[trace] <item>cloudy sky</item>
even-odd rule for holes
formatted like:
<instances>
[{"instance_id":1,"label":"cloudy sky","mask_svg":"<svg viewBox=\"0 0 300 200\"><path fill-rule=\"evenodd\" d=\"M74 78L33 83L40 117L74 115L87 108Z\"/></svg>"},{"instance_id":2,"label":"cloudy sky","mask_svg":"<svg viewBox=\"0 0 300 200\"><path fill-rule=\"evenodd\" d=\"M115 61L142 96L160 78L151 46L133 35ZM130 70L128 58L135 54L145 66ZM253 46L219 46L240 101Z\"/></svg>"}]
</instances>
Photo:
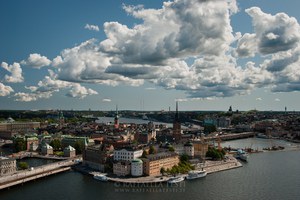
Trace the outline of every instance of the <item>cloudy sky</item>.
<instances>
[{"instance_id":1,"label":"cloudy sky","mask_svg":"<svg viewBox=\"0 0 300 200\"><path fill-rule=\"evenodd\" d=\"M293 0L176 0L165 2L161 0L150 1L146 0L101 1L95 0L0 0L0 7L0 109L76 109L113 110L117 103L120 109L149 110L174 109L176 100L180 101L180 110L227 110L231 104L233 109L246 110L254 109L263 110L284 110L285 106L290 110L300 110L300 59L300 15L299 11L300 1Z\"/></svg>"}]
</instances>

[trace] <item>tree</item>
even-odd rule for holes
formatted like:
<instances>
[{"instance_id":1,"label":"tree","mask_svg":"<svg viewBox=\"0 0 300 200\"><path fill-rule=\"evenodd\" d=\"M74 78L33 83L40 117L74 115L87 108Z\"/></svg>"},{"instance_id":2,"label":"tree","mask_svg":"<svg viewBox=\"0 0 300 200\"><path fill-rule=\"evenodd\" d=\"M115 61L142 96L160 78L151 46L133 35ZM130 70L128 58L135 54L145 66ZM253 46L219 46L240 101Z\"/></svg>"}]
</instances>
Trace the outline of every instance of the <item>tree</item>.
<instances>
[{"instance_id":1,"label":"tree","mask_svg":"<svg viewBox=\"0 0 300 200\"><path fill-rule=\"evenodd\" d=\"M18 168L22 170L28 169L29 167L28 163L24 162L20 162L18 165Z\"/></svg>"},{"instance_id":2,"label":"tree","mask_svg":"<svg viewBox=\"0 0 300 200\"><path fill-rule=\"evenodd\" d=\"M142 154L142 158L146 158L147 154L147 151L144 150Z\"/></svg>"},{"instance_id":3,"label":"tree","mask_svg":"<svg viewBox=\"0 0 300 200\"><path fill-rule=\"evenodd\" d=\"M224 150L219 151L218 149L214 148L209 148L206 154L207 157L210 157L215 160L219 160L224 158L225 152Z\"/></svg>"},{"instance_id":4,"label":"tree","mask_svg":"<svg viewBox=\"0 0 300 200\"><path fill-rule=\"evenodd\" d=\"M58 151L62 148L61 141L59 139L55 139L50 142L50 146L52 146L54 150L54 151Z\"/></svg>"},{"instance_id":5,"label":"tree","mask_svg":"<svg viewBox=\"0 0 300 200\"><path fill-rule=\"evenodd\" d=\"M212 124L207 124L205 125L204 126L204 133L208 134L212 132L215 132L216 130L216 126Z\"/></svg>"},{"instance_id":6,"label":"tree","mask_svg":"<svg viewBox=\"0 0 300 200\"><path fill-rule=\"evenodd\" d=\"M166 171L164 167L163 166L160 170L160 172L163 176Z\"/></svg>"},{"instance_id":7,"label":"tree","mask_svg":"<svg viewBox=\"0 0 300 200\"><path fill-rule=\"evenodd\" d=\"M82 154L82 153L84 149L84 145L82 141L76 141L76 143L74 145L75 151L76 149L76 154Z\"/></svg>"},{"instance_id":8,"label":"tree","mask_svg":"<svg viewBox=\"0 0 300 200\"><path fill-rule=\"evenodd\" d=\"M169 151L174 152L175 150L173 146L170 146L168 149Z\"/></svg>"},{"instance_id":9,"label":"tree","mask_svg":"<svg viewBox=\"0 0 300 200\"><path fill-rule=\"evenodd\" d=\"M26 144L24 139L22 138L16 138L14 142L14 146L15 152L18 152L26 150Z\"/></svg>"},{"instance_id":10,"label":"tree","mask_svg":"<svg viewBox=\"0 0 300 200\"><path fill-rule=\"evenodd\" d=\"M186 154L182 154L184 155L181 155L180 160L180 162L188 162L189 158L190 157Z\"/></svg>"},{"instance_id":11,"label":"tree","mask_svg":"<svg viewBox=\"0 0 300 200\"><path fill-rule=\"evenodd\" d=\"M154 146L151 145L149 150L149 154L155 154L156 152L156 148L155 150Z\"/></svg>"}]
</instances>

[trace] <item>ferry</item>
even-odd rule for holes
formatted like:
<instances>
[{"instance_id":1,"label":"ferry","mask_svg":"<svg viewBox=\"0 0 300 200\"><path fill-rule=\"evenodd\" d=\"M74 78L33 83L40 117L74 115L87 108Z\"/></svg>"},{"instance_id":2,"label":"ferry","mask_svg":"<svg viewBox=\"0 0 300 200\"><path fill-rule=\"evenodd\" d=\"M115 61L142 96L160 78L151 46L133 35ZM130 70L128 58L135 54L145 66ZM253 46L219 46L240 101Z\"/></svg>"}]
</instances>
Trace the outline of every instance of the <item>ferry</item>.
<instances>
[{"instance_id":1,"label":"ferry","mask_svg":"<svg viewBox=\"0 0 300 200\"><path fill-rule=\"evenodd\" d=\"M173 177L168 180L169 185L170 184L177 183L184 181L184 177L180 176L182 177Z\"/></svg>"},{"instance_id":2,"label":"ferry","mask_svg":"<svg viewBox=\"0 0 300 200\"><path fill-rule=\"evenodd\" d=\"M248 157L249 157L248 153L242 150L243 149L238 149L237 152L236 158L237 158L244 161L248 161Z\"/></svg>"},{"instance_id":3,"label":"ferry","mask_svg":"<svg viewBox=\"0 0 300 200\"><path fill-rule=\"evenodd\" d=\"M93 176L93 178L101 181L108 181L108 179L105 175L101 174L97 174Z\"/></svg>"},{"instance_id":4,"label":"ferry","mask_svg":"<svg viewBox=\"0 0 300 200\"><path fill-rule=\"evenodd\" d=\"M192 170L194 171L189 171L188 174L189 175L185 178L189 180L194 179L205 177L207 174L208 173L204 170Z\"/></svg>"}]
</instances>

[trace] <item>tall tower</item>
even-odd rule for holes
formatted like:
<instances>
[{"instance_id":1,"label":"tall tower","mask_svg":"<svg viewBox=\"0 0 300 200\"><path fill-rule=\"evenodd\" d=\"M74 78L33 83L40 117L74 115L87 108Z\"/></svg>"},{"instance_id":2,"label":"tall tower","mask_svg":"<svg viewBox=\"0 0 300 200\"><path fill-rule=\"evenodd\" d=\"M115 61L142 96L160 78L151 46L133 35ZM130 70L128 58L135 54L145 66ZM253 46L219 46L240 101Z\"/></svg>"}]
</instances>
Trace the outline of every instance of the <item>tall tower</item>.
<instances>
[{"instance_id":1,"label":"tall tower","mask_svg":"<svg viewBox=\"0 0 300 200\"><path fill-rule=\"evenodd\" d=\"M62 110L59 111L59 117L58 115L59 121L59 128L61 129L63 126L65 121L64 118Z\"/></svg>"},{"instance_id":2,"label":"tall tower","mask_svg":"<svg viewBox=\"0 0 300 200\"><path fill-rule=\"evenodd\" d=\"M119 120L118 111L118 107L116 104L116 114L114 120L114 128L117 129L119 128Z\"/></svg>"},{"instance_id":3,"label":"tall tower","mask_svg":"<svg viewBox=\"0 0 300 200\"><path fill-rule=\"evenodd\" d=\"M178 103L176 100L176 109L175 118L173 124L173 137L175 140L175 142L177 142L181 140L181 124L179 118L178 107Z\"/></svg>"}]
</instances>

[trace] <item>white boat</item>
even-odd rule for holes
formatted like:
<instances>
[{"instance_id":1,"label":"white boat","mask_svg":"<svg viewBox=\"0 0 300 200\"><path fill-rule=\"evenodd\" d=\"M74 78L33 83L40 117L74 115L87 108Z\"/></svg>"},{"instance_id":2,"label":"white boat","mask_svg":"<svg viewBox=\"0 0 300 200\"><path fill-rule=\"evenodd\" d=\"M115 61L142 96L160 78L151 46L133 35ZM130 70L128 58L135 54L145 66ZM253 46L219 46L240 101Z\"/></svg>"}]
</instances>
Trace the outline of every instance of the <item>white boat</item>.
<instances>
[{"instance_id":1,"label":"white boat","mask_svg":"<svg viewBox=\"0 0 300 200\"><path fill-rule=\"evenodd\" d=\"M208 173L204 170L192 170L194 171L189 171L188 174L189 175L185 178L189 180L194 179L205 177L207 174Z\"/></svg>"},{"instance_id":2,"label":"white boat","mask_svg":"<svg viewBox=\"0 0 300 200\"><path fill-rule=\"evenodd\" d=\"M236 157L241 160L246 161L247 161L249 156L247 152L243 151L242 149L238 149L237 152L237 153Z\"/></svg>"},{"instance_id":3,"label":"white boat","mask_svg":"<svg viewBox=\"0 0 300 200\"><path fill-rule=\"evenodd\" d=\"M180 176L182 177L173 177L168 180L168 183L173 184L174 183L178 183L184 181L184 177Z\"/></svg>"},{"instance_id":4,"label":"white boat","mask_svg":"<svg viewBox=\"0 0 300 200\"><path fill-rule=\"evenodd\" d=\"M105 175L101 174L96 174L98 175L94 175L93 178L101 181L108 181L108 179Z\"/></svg>"}]
</instances>

